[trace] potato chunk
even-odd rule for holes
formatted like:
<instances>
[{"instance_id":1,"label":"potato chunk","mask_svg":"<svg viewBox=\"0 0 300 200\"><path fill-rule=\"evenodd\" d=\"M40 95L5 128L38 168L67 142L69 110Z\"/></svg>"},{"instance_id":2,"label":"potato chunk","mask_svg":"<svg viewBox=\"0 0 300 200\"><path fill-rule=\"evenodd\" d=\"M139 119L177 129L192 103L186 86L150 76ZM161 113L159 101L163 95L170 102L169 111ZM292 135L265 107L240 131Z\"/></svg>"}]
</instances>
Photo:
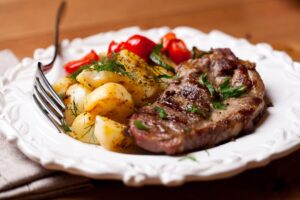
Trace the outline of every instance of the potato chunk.
<instances>
[{"instance_id":1,"label":"potato chunk","mask_svg":"<svg viewBox=\"0 0 300 200\"><path fill-rule=\"evenodd\" d=\"M72 131L72 132L71 136L78 140L79 140L86 143L95 144L99 144L98 140L97 139L94 134L95 120L95 115L94 115L90 113L82 113L76 117L71 127Z\"/></svg>"},{"instance_id":2,"label":"potato chunk","mask_svg":"<svg viewBox=\"0 0 300 200\"><path fill-rule=\"evenodd\" d=\"M92 91L87 97L84 105L85 111L90 112L96 115L103 115L101 116L109 115L111 118L118 119L118 121L122 122L126 121L126 118L133 113L134 109L133 101L131 96L124 86L116 83L107 83Z\"/></svg>"},{"instance_id":3,"label":"potato chunk","mask_svg":"<svg viewBox=\"0 0 300 200\"><path fill-rule=\"evenodd\" d=\"M65 119L68 125L71 125L74 119L80 114L84 112L84 104L86 96L90 93L90 90L80 84L72 84L74 85L70 86L66 93L66 97L64 100L64 102L67 108L64 113L65 117Z\"/></svg>"},{"instance_id":4,"label":"potato chunk","mask_svg":"<svg viewBox=\"0 0 300 200\"><path fill-rule=\"evenodd\" d=\"M94 133L100 144L106 149L115 151L122 150L126 149L131 143L131 142L130 138L126 136L123 132L126 126L124 125L109 119L105 117L100 116L96 116L95 128L95 132Z\"/></svg>"},{"instance_id":5,"label":"potato chunk","mask_svg":"<svg viewBox=\"0 0 300 200\"><path fill-rule=\"evenodd\" d=\"M128 90L134 97L137 96L137 97L140 101L137 102L139 102L143 100L149 98L154 95L157 89L157 83L154 75L151 68L146 62L146 61L137 55L127 50L121 50L117 56L117 60L126 67L126 71L130 72L130 75L135 84L130 88L128 88Z\"/></svg>"},{"instance_id":6,"label":"potato chunk","mask_svg":"<svg viewBox=\"0 0 300 200\"><path fill-rule=\"evenodd\" d=\"M72 79L67 77L64 77L58 80L53 84L53 88L56 93L62 98L64 98L66 95L66 93L69 87L75 83L76 82Z\"/></svg>"},{"instance_id":7,"label":"potato chunk","mask_svg":"<svg viewBox=\"0 0 300 200\"><path fill-rule=\"evenodd\" d=\"M135 103L139 103L148 98L154 95L158 87L155 77L149 65L141 58L135 54L126 50L122 50L117 56L116 60L122 64L123 64L125 68L129 75L121 75L117 73L109 71L83 70L77 77L76 80L86 87L93 89L98 87L106 83L110 82L119 83L123 85L132 95L133 99Z\"/></svg>"},{"instance_id":8,"label":"potato chunk","mask_svg":"<svg viewBox=\"0 0 300 200\"><path fill-rule=\"evenodd\" d=\"M124 82L125 79L128 79L128 77L118 74L114 72L108 71L104 71L88 70L84 70L77 76L76 80L87 88L94 89L106 83L111 82L119 83L120 82Z\"/></svg>"}]
</instances>

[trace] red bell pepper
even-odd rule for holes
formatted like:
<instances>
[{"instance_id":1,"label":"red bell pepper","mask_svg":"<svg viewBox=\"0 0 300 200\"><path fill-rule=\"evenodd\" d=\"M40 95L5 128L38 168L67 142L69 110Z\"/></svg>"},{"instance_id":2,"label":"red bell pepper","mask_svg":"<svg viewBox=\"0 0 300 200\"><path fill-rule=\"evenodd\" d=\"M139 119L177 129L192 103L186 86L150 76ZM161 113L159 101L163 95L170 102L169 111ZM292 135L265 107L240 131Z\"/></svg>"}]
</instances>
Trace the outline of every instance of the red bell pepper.
<instances>
[{"instance_id":1,"label":"red bell pepper","mask_svg":"<svg viewBox=\"0 0 300 200\"><path fill-rule=\"evenodd\" d=\"M163 52L167 51L168 47L170 43L173 39L176 39L176 35L174 33L170 32L168 33L164 36L163 36L161 40L163 47L161 51Z\"/></svg>"},{"instance_id":2,"label":"red bell pepper","mask_svg":"<svg viewBox=\"0 0 300 200\"><path fill-rule=\"evenodd\" d=\"M187 48L184 42L180 39L173 39L169 42L167 52L169 57L177 64L178 64L191 58L191 53Z\"/></svg>"},{"instance_id":3,"label":"red bell pepper","mask_svg":"<svg viewBox=\"0 0 300 200\"><path fill-rule=\"evenodd\" d=\"M65 69L67 73L72 73L76 71L81 67L88 64L92 64L94 61L98 61L99 59L99 57L94 50L90 50L92 51L90 53L86 55L82 58L78 60L72 61L69 62L64 65L64 69Z\"/></svg>"},{"instance_id":4,"label":"red bell pepper","mask_svg":"<svg viewBox=\"0 0 300 200\"><path fill-rule=\"evenodd\" d=\"M148 61L149 59L149 57L153 49L156 45L153 41L141 35L133 35L125 42L124 47L126 49L136 54L141 57L145 60Z\"/></svg>"},{"instance_id":5,"label":"red bell pepper","mask_svg":"<svg viewBox=\"0 0 300 200\"><path fill-rule=\"evenodd\" d=\"M124 42L118 43L116 43L113 39L109 45L108 51L108 55L114 52L115 53L119 52L120 51L124 48L124 44L125 44Z\"/></svg>"}]
</instances>

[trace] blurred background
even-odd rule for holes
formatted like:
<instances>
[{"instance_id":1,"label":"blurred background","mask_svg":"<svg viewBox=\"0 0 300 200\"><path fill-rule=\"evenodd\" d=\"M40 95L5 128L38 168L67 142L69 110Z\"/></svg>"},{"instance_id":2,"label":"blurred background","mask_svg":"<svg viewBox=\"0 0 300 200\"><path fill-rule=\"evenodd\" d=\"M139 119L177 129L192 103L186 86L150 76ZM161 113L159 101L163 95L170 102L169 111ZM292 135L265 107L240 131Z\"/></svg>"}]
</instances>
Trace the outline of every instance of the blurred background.
<instances>
[{"instance_id":1,"label":"blurred background","mask_svg":"<svg viewBox=\"0 0 300 200\"><path fill-rule=\"evenodd\" d=\"M145 29L164 26L174 27L179 26L191 26L205 32L217 29L237 37L244 37L254 43L265 42L272 44L276 49L283 50L290 54L296 60L300 61L300 0L153 0L149 1L135 0L68 0L67 11L62 24L61 38L70 38L83 37L102 32L119 29L130 26L139 26ZM138 198L149 199L162 198L167 199L172 196L176 196L176 199L193 199L197 198L212 199L300 199L300 151L276 161L265 167L248 171L230 179L216 181L189 183L181 187L169 188L154 186L139 188L127 188L121 182L109 181L95 181L97 186L95 190L86 193L72 195L60 199L121 199L129 199ZM27 56L32 56L34 49L40 47L44 48L52 44L52 38L55 14L61 0L0 0L0 49L10 49L20 58Z\"/></svg>"},{"instance_id":2,"label":"blurred background","mask_svg":"<svg viewBox=\"0 0 300 200\"><path fill-rule=\"evenodd\" d=\"M62 26L62 38L68 38L83 37L100 32L119 29L124 27L133 26L139 26L146 29L147 28L166 26L174 27L183 25L197 28L205 32L215 29L218 29L238 37L245 37L254 43L261 42L266 42L270 43L279 49L283 49L292 54L296 51L300 52L300 0L153 0L149 1L143 0L122 0L118 1L100 0L69 0L66 14ZM13 50L18 57L31 56L34 49L38 47L48 47L52 42L52 35L55 13L60 0L0 0L0 49L8 48ZM294 53L296 58L300 58L297 54Z\"/></svg>"}]
</instances>

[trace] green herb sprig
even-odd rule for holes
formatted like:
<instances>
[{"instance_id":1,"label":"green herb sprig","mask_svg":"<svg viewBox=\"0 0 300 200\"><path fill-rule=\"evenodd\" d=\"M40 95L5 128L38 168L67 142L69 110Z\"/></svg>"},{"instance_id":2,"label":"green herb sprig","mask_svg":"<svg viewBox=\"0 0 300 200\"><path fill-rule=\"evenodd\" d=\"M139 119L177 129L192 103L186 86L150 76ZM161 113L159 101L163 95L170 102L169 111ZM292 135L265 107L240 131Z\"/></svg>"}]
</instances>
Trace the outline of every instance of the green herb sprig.
<instances>
[{"instance_id":1,"label":"green herb sprig","mask_svg":"<svg viewBox=\"0 0 300 200\"><path fill-rule=\"evenodd\" d=\"M157 113L158 113L160 118L163 119L167 119L167 115L168 116L165 110L162 108L158 106L156 106L155 109Z\"/></svg>"},{"instance_id":2,"label":"green herb sprig","mask_svg":"<svg viewBox=\"0 0 300 200\"><path fill-rule=\"evenodd\" d=\"M200 84L204 85L205 86L206 86L209 91L211 96L213 97L215 93L215 90L212 84L208 81L207 76L207 75L208 74L204 73L200 75L199 80Z\"/></svg>"},{"instance_id":3,"label":"green herb sprig","mask_svg":"<svg viewBox=\"0 0 300 200\"><path fill-rule=\"evenodd\" d=\"M226 105L221 101L213 101L212 104L213 108L217 109L224 110L226 109Z\"/></svg>"},{"instance_id":4,"label":"green herb sprig","mask_svg":"<svg viewBox=\"0 0 300 200\"><path fill-rule=\"evenodd\" d=\"M214 99L211 106L216 109L220 109L222 110L226 109L226 105L222 102L225 100L229 98L237 98L241 96L245 93L246 93L247 89L244 85L241 85L236 87L232 87L230 83L230 78L228 77L224 78L223 82L218 89L215 89L212 84L208 81L206 72L200 75L199 79L199 83L202 85L207 86L205 87L209 90L211 97L213 97ZM218 93L220 97L217 101L214 97L216 93L217 93Z\"/></svg>"},{"instance_id":5,"label":"green herb sprig","mask_svg":"<svg viewBox=\"0 0 300 200\"><path fill-rule=\"evenodd\" d=\"M187 155L183 157L178 160L179 161L189 160L195 162L199 163L196 157L192 155Z\"/></svg>"},{"instance_id":6,"label":"green herb sprig","mask_svg":"<svg viewBox=\"0 0 300 200\"><path fill-rule=\"evenodd\" d=\"M226 77L227 78L224 78L223 82L220 86L219 88L220 100L218 101L214 101L212 102L213 108L218 109L224 110L226 109L226 105L222 102L225 100L233 97L237 98L241 96L245 93L246 93L247 89L244 85L241 85L236 87L232 87L230 84L230 78Z\"/></svg>"},{"instance_id":7,"label":"green herb sprig","mask_svg":"<svg viewBox=\"0 0 300 200\"><path fill-rule=\"evenodd\" d=\"M246 92L246 87L243 85L238 86L236 87L232 87L230 84L230 79L227 77L226 77L223 82L220 86L219 91L220 94L222 99L224 100L229 98L234 97L236 98L241 96L242 95Z\"/></svg>"},{"instance_id":8,"label":"green herb sprig","mask_svg":"<svg viewBox=\"0 0 300 200\"><path fill-rule=\"evenodd\" d=\"M145 124L144 125L142 121L136 120L134 121L134 125L137 129L147 131L149 130L149 126L148 128Z\"/></svg>"},{"instance_id":9,"label":"green herb sprig","mask_svg":"<svg viewBox=\"0 0 300 200\"><path fill-rule=\"evenodd\" d=\"M88 65L83 66L76 71L69 75L70 78L76 79L77 76L84 70L107 71L109 71L117 73L117 74L130 76L130 73L126 71L126 69L123 64L122 64L116 59L116 55L112 55L109 57L103 57L98 61Z\"/></svg>"},{"instance_id":10,"label":"green herb sprig","mask_svg":"<svg viewBox=\"0 0 300 200\"><path fill-rule=\"evenodd\" d=\"M90 69L92 65L91 63L90 65L86 65L81 67L77 70L69 75L69 78L71 78L75 80L76 80L76 77L83 71L87 69Z\"/></svg>"},{"instance_id":11,"label":"green herb sprig","mask_svg":"<svg viewBox=\"0 0 300 200\"><path fill-rule=\"evenodd\" d=\"M201 110L198 106L194 105L193 105L189 107L188 107L186 111L192 113L200 115L204 117L206 117L206 116L205 112Z\"/></svg>"},{"instance_id":12,"label":"green herb sprig","mask_svg":"<svg viewBox=\"0 0 300 200\"><path fill-rule=\"evenodd\" d=\"M92 136L93 133L94 135L94 131L90 131L94 128L95 124L94 123L90 125L89 125L84 128L85 131L83 135L80 135L82 136L78 139L82 139L83 138L88 134L92 134L89 136L93 137Z\"/></svg>"},{"instance_id":13,"label":"green herb sprig","mask_svg":"<svg viewBox=\"0 0 300 200\"><path fill-rule=\"evenodd\" d=\"M75 103L75 99L73 99L72 106L69 108L71 112L74 117L77 117L78 113L78 106L76 102Z\"/></svg>"},{"instance_id":14,"label":"green herb sprig","mask_svg":"<svg viewBox=\"0 0 300 200\"><path fill-rule=\"evenodd\" d=\"M170 71L175 72L174 68L168 64L164 61L163 60L161 50L163 48L162 44L159 44L155 46L150 55L150 59L156 64L163 67L164 68Z\"/></svg>"}]
</instances>

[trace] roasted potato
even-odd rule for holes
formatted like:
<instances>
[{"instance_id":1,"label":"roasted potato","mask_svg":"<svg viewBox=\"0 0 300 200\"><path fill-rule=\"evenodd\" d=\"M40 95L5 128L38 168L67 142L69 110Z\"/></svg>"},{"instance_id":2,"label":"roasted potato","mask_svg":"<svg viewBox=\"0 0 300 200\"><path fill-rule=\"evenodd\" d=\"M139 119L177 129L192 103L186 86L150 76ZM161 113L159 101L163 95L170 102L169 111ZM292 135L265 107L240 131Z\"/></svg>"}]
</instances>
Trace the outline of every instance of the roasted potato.
<instances>
[{"instance_id":1,"label":"roasted potato","mask_svg":"<svg viewBox=\"0 0 300 200\"><path fill-rule=\"evenodd\" d=\"M122 64L125 66L126 70L130 73L130 77L134 80L135 84L130 88L128 88L128 91L133 95L131 96L136 96L141 100L146 99L154 95L157 89L157 83L154 75L151 68L146 62L145 60L141 58L137 55L127 50L121 50L117 56L117 60Z\"/></svg>"},{"instance_id":2,"label":"roasted potato","mask_svg":"<svg viewBox=\"0 0 300 200\"><path fill-rule=\"evenodd\" d=\"M80 114L84 112L84 104L86 96L90 93L90 90L80 84L73 84L73 85L69 87L66 93L66 97L64 100L64 102L67 108L65 111L64 116L65 114L65 119L68 125L71 125L74 119Z\"/></svg>"},{"instance_id":3,"label":"roasted potato","mask_svg":"<svg viewBox=\"0 0 300 200\"><path fill-rule=\"evenodd\" d=\"M137 55L133 53L126 50L123 50L117 54L116 60L122 64L123 64L125 68L129 75L122 75L109 71L84 70L77 76L76 80L83 85L91 89L94 89L106 83L111 82L120 83L131 93L135 103L139 103L148 98L154 95L157 90L158 86L154 75L149 65L141 58Z\"/></svg>"},{"instance_id":4,"label":"roasted potato","mask_svg":"<svg viewBox=\"0 0 300 200\"><path fill-rule=\"evenodd\" d=\"M94 134L95 122L95 115L88 113L84 112L86 113L82 113L76 117L71 127L72 133L73 134L69 134L76 139L86 143L95 144L99 144L98 140L97 139Z\"/></svg>"},{"instance_id":5,"label":"roasted potato","mask_svg":"<svg viewBox=\"0 0 300 200\"><path fill-rule=\"evenodd\" d=\"M72 104L72 100L71 98L68 98L64 99L64 104L65 104L67 109L64 112L65 121L67 125L71 126L74 120L78 114L75 114L73 110Z\"/></svg>"},{"instance_id":6,"label":"roasted potato","mask_svg":"<svg viewBox=\"0 0 300 200\"><path fill-rule=\"evenodd\" d=\"M64 78L61 78L54 83L53 86L54 91L63 99L66 95L66 93L69 87L75 83L76 82L72 79L67 77L62 77Z\"/></svg>"},{"instance_id":7,"label":"roasted potato","mask_svg":"<svg viewBox=\"0 0 300 200\"><path fill-rule=\"evenodd\" d=\"M113 118L119 121L124 122L128 116L132 114L134 110L133 100L130 94L125 87L119 84L115 83L107 83L92 91L87 97L84 105L85 111L90 112L96 115L101 115L103 116L108 115Z\"/></svg>"},{"instance_id":8,"label":"roasted potato","mask_svg":"<svg viewBox=\"0 0 300 200\"><path fill-rule=\"evenodd\" d=\"M81 84L90 89L94 89L106 83L111 82L119 83L120 82L124 82L125 79L127 79L129 78L110 71L103 71L87 70L83 70L76 78L77 81Z\"/></svg>"},{"instance_id":9,"label":"roasted potato","mask_svg":"<svg viewBox=\"0 0 300 200\"><path fill-rule=\"evenodd\" d=\"M117 151L126 149L131 143L131 142L130 138L125 135L123 133L126 126L105 117L100 116L96 116L95 125L95 129L94 133L99 142L105 149Z\"/></svg>"}]
</instances>

